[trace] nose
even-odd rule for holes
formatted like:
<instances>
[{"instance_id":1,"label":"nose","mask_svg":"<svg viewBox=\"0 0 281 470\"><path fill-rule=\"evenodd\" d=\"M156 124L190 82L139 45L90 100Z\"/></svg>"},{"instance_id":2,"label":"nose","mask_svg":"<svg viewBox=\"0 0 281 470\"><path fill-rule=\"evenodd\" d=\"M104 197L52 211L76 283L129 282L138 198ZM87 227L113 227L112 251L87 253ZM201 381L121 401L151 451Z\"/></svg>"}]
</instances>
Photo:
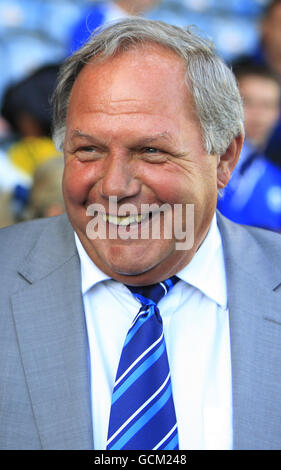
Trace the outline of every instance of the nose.
<instances>
[{"instance_id":1,"label":"nose","mask_svg":"<svg viewBox=\"0 0 281 470\"><path fill-rule=\"evenodd\" d=\"M134 197L139 193L141 184L134 173L134 167L133 162L124 156L113 155L108 157L107 162L105 162L105 166L104 175L102 179L101 186L101 193L103 197L108 198L111 196L116 196L118 201L127 198Z\"/></svg>"}]
</instances>

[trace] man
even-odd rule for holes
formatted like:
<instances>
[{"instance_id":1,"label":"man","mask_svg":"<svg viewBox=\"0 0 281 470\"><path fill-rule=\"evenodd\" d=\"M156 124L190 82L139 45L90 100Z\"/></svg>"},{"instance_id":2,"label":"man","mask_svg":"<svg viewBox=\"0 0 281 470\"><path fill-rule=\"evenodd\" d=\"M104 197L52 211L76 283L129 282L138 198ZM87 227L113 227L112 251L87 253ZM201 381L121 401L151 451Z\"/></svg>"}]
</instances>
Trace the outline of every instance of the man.
<instances>
[{"instance_id":1,"label":"man","mask_svg":"<svg viewBox=\"0 0 281 470\"><path fill-rule=\"evenodd\" d=\"M281 48L280 44L281 36L280 30L281 22L281 4L280 0L271 0L265 7L261 20L260 28L261 36L261 43L254 56L257 63L265 63L269 66L279 75L281 75Z\"/></svg>"},{"instance_id":2,"label":"man","mask_svg":"<svg viewBox=\"0 0 281 470\"><path fill-rule=\"evenodd\" d=\"M269 67L277 76L281 77L281 0L270 0L266 5L260 21L260 41L255 51L250 55L243 56L236 59L233 65L237 68L243 66L251 64L256 65L263 65ZM279 118L269 139L265 150L267 155L273 162L279 166L281 165L280 148L280 139L281 119L279 114Z\"/></svg>"},{"instance_id":3,"label":"man","mask_svg":"<svg viewBox=\"0 0 281 470\"><path fill-rule=\"evenodd\" d=\"M277 121L280 113L280 82L277 76L270 69L265 66L260 65L249 65L239 69L235 74L238 81L239 89L243 100L245 119L245 130L246 136L253 147L263 151Z\"/></svg>"},{"instance_id":4,"label":"man","mask_svg":"<svg viewBox=\"0 0 281 470\"><path fill-rule=\"evenodd\" d=\"M243 139L242 105L233 74L214 53L210 44L193 34L163 23L138 19L128 19L107 27L65 63L61 73L54 101L54 139L60 149L64 146L65 160L63 189L67 215L18 225L0 232L4 271L1 284L1 395L0 448L35 449L274 449L280 447L280 278L280 235L235 225L216 213L217 191L226 185L239 156ZM167 294L159 301L155 296L155 291ZM126 362L136 348L136 360ZM159 376L158 389L152 387ZM143 349L141 342L152 344Z\"/></svg>"},{"instance_id":5,"label":"man","mask_svg":"<svg viewBox=\"0 0 281 470\"><path fill-rule=\"evenodd\" d=\"M218 207L221 213L235 222L243 224L257 226L281 232L281 175L280 168L272 163L264 154L267 143L279 117L280 109L280 81L273 72L265 66L257 65L246 65L239 68L236 75L244 106L245 124L245 131L246 139L239 159L223 197L218 202Z\"/></svg>"}]
</instances>

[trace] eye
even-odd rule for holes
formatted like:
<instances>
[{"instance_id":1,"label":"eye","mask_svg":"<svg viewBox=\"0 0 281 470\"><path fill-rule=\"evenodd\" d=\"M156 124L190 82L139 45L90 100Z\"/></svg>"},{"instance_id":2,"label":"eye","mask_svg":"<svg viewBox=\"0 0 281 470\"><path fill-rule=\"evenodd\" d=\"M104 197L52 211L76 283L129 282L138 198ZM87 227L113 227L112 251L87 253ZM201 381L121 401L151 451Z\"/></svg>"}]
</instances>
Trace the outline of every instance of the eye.
<instances>
[{"instance_id":1,"label":"eye","mask_svg":"<svg viewBox=\"0 0 281 470\"><path fill-rule=\"evenodd\" d=\"M76 150L78 151L93 152L96 150L93 146L83 146L81 147L80 147Z\"/></svg>"},{"instance_id":2,"label":"eye","mask_svg":"<svg viewBox=\"0 0 281 470\"><path fill-rule=\"evenodd\" d=\"M80 161L92 161L101 159L104 155L104 152L100 149L99 149L92 145L85 145L78 147L75 151L75 153L77 157Z\"/></svg>"},{"instance_id":3,"label":"eye","mask_svg":"<svg viewBox=\"0 0 281 470\"><path fill-rule=\"evenodd\" d=\"M141 148L140 156L143 160L149 163L165 163L168 159L168 153L158 148L152 147L146 147L142 149Z\"/></svg>"},{"instance_id":4,"label":"eye","mask_svg":"<svg viewBox=\"0 0 281 470\"><path fill-rule=\"evenodd\" d=\"M154 153L158 153L160 152L159 149L157 149L153 147L147 147L144 149L144 153L152 154Z\"/></svg>"}]
</instances>

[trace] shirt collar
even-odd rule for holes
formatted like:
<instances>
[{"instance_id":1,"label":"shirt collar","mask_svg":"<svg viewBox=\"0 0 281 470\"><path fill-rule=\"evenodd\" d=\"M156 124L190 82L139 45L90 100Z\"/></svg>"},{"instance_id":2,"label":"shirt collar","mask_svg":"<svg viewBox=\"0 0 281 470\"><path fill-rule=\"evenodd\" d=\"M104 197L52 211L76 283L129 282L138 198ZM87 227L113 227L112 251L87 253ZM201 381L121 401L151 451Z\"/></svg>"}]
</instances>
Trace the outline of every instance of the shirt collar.
<instances>
[{"instance_id":1,"label":"shirt collar","mask_svg":"<svg viewBox=\"0 0 281 470\"><path fill-rule=\"evenodd\" d=\"M226 279L223 252L221 237L217 224L216 214L215 213L207 235L205 239L189 264L176 275L183 281L195 287L222 307L226 309L227 301ZM92 287L99 282L111 279L97 267L87 254L75 232L75 240L81 264L82 292L83 295Z\"/></svg>"},{"instance_id":2,"label":"shirt collar","mask_svg":"<svg viewBox=\"0 0 281 470\"><path fill-rule=\"evenodd\" d=\"M74 233L75 237L75 241L78 252L80 258L81 270L81 277L82 295L86 294L89 289L99 282L111 279L102 271L98 268L88 255L83 246L79 238L76 233Z\"/></svg>"},{"instance_id":3,"label":"shirt collar","mask_svg":"<svg viewBox=\"0 0 281 470\"><path fill-rule=\"evenodd\" d=\"M198 289L223 308L225 309L227 305L227 297L226 276L221 236L217 224L217 218L215 213L207 235L189 264L182 269L177 275L182 280Z\"/></svg>"}]
</instances>

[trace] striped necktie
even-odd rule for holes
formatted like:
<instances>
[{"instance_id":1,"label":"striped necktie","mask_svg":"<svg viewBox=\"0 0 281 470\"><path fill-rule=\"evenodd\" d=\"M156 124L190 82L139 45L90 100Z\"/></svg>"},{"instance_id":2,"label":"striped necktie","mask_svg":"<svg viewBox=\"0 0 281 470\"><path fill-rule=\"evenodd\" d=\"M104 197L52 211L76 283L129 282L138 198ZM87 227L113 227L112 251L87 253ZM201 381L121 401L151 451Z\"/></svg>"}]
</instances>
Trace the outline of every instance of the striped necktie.
<instances>
[{"instance_id":1,"label":"striped necktie","mask_svg":"<svg viewBox=\"0 0 281 470\"><path fill-rule=\"evenodd\" d=\"M167 450L178 449L178 432L172 392L171 380L163 329L162 321L157 304L160 300L174 285L179 279L174 276L169 279L158 284L142 287L127 286L140 301L142 305L127 334L122 351L113 391L107 443L107 450Z\"/></svg>"}]
</instances>

